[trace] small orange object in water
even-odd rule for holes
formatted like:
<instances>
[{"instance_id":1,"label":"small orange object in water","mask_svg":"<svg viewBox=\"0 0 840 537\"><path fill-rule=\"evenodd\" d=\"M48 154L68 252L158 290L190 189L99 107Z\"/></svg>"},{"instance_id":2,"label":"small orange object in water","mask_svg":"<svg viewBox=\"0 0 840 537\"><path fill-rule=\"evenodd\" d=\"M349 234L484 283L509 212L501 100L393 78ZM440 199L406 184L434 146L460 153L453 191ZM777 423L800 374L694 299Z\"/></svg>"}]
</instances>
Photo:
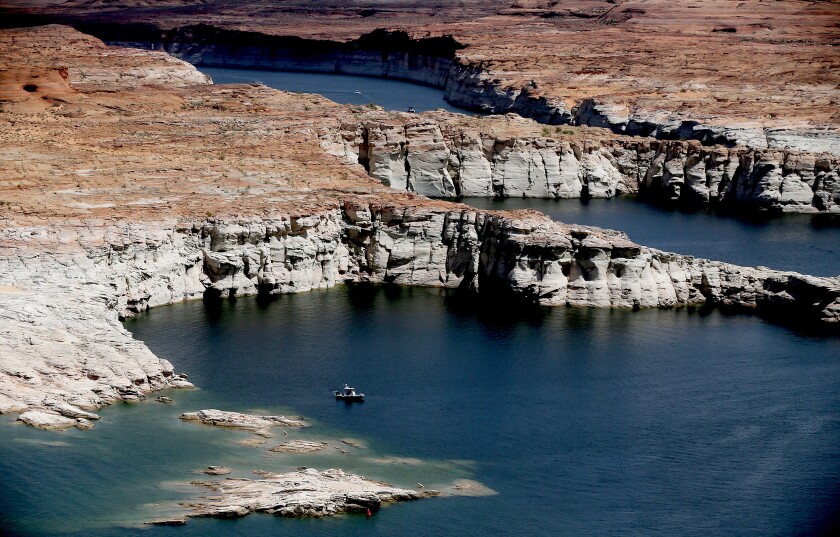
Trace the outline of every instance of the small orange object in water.
<instances>
[{"instance_id":1,"label":"small orange object in water","mask_svg":"<svg viewBox=\"0 0 840 537\"><path fill-rule=\"evenodd\" d=\"M366 515L369 519L372 515L370 508L367 508L366 513Z\"/></svg>"}]
</instances>

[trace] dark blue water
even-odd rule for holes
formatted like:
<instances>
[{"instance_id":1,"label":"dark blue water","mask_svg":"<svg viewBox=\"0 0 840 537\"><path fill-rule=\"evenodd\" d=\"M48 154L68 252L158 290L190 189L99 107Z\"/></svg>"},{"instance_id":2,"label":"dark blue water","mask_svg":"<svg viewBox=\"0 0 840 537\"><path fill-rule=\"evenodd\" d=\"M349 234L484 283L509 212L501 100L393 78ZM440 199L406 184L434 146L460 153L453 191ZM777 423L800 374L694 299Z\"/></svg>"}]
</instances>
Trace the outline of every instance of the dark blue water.
<instances>
[{"instance_id":1,"label":"dark blue water","mask_svg":"<svg viewBox=\"0 0 840 537\"><path fill-rule=\"evenodd\" d=\"M448 111L475 114L451 105L443 100L443 90L429 86L402 81L371 77L324 73L310 73L207 67L201 66L200 70L204 73L210 75L216 84L258 82L273 88L292 92L317 93L333 101L343 104L364 105L373 103L389 110L406 111L410 106L419 112L442 108Z\"/></svg>"},{"instance_id":2,"label":"dark blue water","mask_svg":"<svg viewBox=\"0 0 840 537\"><path fill-rule=\"evenodd\" d=\"M788 215L772 218L745 218L727 217L701 211L688 212L663 208L627 197L618 198L583 201L575 199L563 200L511 198L500 200L489 198L468 198L460 201L478 208L500 210L533 208L563 222L601 227L625 231L634 242L659 249L749 266L761 265L780 270L791 270L818 276L840 276L840 227L837 220L830 222L820 216L802 215Z\"/></svg>"},{"instance_id":3,"label":"dark blue water","mask_svg":"<svg viewBox=\"0 0 840 537\"><path fill-rule=\"evenodd\" d=\"M265 305L248 298L210 308L199 302L164 307L125 324L136 336L188 373L201 391L174 391L175 407L151 403L105 408L103 421L92 431L57 434L3 425L0 447L0 525L7 533L29 535L291 535L300 536L413 535L821 535L837 528L840 499L840 339L808 337L751 316L689 310L645 310L637 312L562 308L520 310L502 305L478 305L432 290L361 286L285 296ZM474 478L499 492L498 496L425 500L386 508L370 521L360 517L299 521L254 514L238 521L191 520L185 528L135 528L160 505L184 499L185 491L170 482L196 479L191 470L223 463L244 477L251 468L276 469L306 464L317 467L340 466L411 487L417 481L435 485L460 477ZM353 458L285 458L233 444L240 434L179 422L179 412L209 407L237 410L293 411L309 418L315 425L300 435L362 438L370 447ZM336 403L327 390L350 381L369 395L363 406ZM377 464L384 455L422 460L415 464Z\"/></svg>"}]
</instances>

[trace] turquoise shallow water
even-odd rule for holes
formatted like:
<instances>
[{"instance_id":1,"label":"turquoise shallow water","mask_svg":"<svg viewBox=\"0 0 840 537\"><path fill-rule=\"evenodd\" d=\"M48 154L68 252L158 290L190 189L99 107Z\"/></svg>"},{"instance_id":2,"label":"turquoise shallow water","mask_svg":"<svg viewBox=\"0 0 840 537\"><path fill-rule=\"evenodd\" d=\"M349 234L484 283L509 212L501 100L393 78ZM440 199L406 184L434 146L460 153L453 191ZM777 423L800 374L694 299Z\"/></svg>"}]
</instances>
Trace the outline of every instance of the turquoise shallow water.
<instances>
[{"instance_id":1,"label":"turquoise shallow water","mask_svg":"<svg viewBox=\"0 0 840 537\"><path fill-rule=\"evenodd\" d=\"M803 535L826 534L837 525L840 489L840 339L810 337L750 316L691 310L614 311L579 309L527 309L475 303L433 290L356 286L282 297L267 304L250 298L213 306L195 302L164 307L125 323L135 336L188 373L201 390L172 392L173 407L153 402L105 408L102 422L91 432L46 433L20 426L4 427L0 451L0 525L8 535L436 535ZM197 478L193 471L211 464L231 466L243 477L252 469L338 466L404 485L439 486L458 478L473 478L499 491L498 496L425 500L386 508L370 521L355 516L303 521L252 515L238 521L192 520L183 528L137 528L138 523L186 498L190 488L176 483ZM208 407L301 414L314 422L310 429L291 433L293 438L355 438L366 442L367 449L306 456L284 456L234 444L248 435L179 422L178 413ZM328 390L347 380L369 394L363 406L336 403Z\"/></svg>"}]
</instances>

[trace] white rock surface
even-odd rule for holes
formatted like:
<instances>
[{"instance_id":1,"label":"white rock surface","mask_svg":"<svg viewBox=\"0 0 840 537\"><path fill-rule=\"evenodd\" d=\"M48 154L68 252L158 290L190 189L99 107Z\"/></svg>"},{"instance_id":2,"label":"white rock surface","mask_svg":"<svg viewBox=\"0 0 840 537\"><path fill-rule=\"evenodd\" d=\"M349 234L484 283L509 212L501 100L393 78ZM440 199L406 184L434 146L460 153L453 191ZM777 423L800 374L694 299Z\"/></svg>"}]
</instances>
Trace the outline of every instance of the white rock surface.
<instances>
[{"instance_id":1,"label":"white rock surface","mask_svg":"<svg viewBox=\"0 0 840 537\"><path fill-rule=\"evenodd\" d=\"M252 415L235 412L223 411L212 409L208 409L195 412L183 413L180 418L187 421L197 421L203 424L208 425L254 431L267 431L274 427L302 427L306 424L298 418L288 418L284 416L262 415Z\"/></svg>"},{"instance_id":2,"label":"white rock surface","mask_svg":"<svg viewBox=\"0 0 840 537\"><path fill-rule=\"evenodd\" d=\"M29 410L19 415L18 421L36 428L47 430L60 430L75 427L82 429L88 429L94 427L89 421L83 418L72 418L63 416L57 413L40 410Z\"/></svg>"},{"instance_id":3,"label":"white rock surface","mask_svg":"<svg viewBox=\"0 0 840 537\"><path fill-rule=\"evenodd\" d=\"M609 198L620 194L635 193L670 204L690 206L720 205L743 212L766 211L795 213L840 212L840 158L833 155L792 150L729 148L721 146L702 146L698 142L668 141L622 137L605 137L598 141L566 141L540 136L507 137L463 128L443 128L432 119L418 118L406 122L345 124L340 131L324 135L321 145L328 151L349 161L366 163L371 176L396 189L414 191L431 197L484 196L554 198Z\"/></svg>"},{"instance_id":4,"label":"white rock surface","mask_svg":"<svg viewBox=\"0 0 840 537\"><path fill-rule=\"evenodd\" d=\"M438 495L436 491L416 491L394 487L388 484L371 480L336 469L321 471L313 469L303 470L281 474L261 473L261 479L227 479L220 481L206 481L193 483L211 489L216 494L205 502L189 504L192 517L204 516L227 518L243 516L253 511L289 517L325 517L348 511L378 510L383 503L413 500Z\"/></svg>"},{"instance_id":5,"label":"white rock surface","mask_svg":"<svg viewBox=\"0 0 840 537\"><path fill-rule=\"evenodd\" d=\"M312 453L322 451L331 445L326 442L309 441L301 440L294 440L281 443L267 449L267 451L279 453Z\"/></svg>"}]
</instances>

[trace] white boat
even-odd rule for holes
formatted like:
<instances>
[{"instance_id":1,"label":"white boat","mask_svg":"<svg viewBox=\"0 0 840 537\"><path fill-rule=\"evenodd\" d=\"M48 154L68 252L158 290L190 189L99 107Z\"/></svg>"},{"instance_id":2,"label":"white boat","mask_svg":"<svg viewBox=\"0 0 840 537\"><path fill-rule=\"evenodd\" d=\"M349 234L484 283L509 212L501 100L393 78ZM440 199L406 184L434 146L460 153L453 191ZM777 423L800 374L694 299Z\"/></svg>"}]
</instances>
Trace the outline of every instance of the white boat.
<instances>
[{"instance_id":1,"label":"white boat","mask_svg":"<svg viewBox=\"0 0 840 537\"><path fill-rule=\"evenodd\" d=\"M349 402L363 402L365 395L361 393L356 393L355 388L350 387L349 385L345 383L343 389L340 391L334 391L335 396L337 400L343 400Z\"/></svg>"},{"instance_id":2,"label":"white boat","mask_svg":"<svg viewBox=\"0 0 840 537\"><path fill-rule=\"evenodd\" d=\"M357 90L355 91L354 92L354 93L360 95L361 93L361 91Z\"/></svg>"}]
</instances>

